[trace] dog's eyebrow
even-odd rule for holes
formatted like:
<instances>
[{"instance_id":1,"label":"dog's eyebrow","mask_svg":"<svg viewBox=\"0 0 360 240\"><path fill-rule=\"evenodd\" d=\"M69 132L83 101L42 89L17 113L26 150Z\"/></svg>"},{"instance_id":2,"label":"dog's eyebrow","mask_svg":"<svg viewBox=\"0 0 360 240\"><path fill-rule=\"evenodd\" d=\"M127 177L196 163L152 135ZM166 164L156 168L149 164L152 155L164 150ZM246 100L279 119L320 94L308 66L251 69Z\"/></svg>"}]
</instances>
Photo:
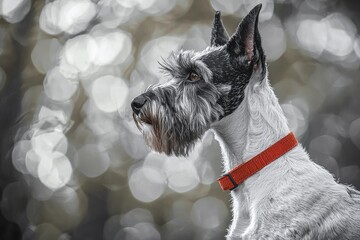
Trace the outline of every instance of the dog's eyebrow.
<instances>
[{"instance_id":1,"label":"dog's eyebrow","mask_svg":"<svg viewBox=\"0 0 360 240\"><path fill-rule=\"evenodd\" d=\"M177 78L183 78L187 76L191 71L195 71L203 77L207 82L211 77L211 72L201 60L200 60L198 55L193 51L181 51L177 54L172 52L168 59L163 59L159 64L161 70L170 75Z\"/></svg>"},{"instance_id":2,"label":"dog's eyebrow","mask_svg":"<svg viewBox=\"0 0 360 240\"><path fill-rule=\"evenodd\" d=\"M188 71L190 70L194 70L195 66L194 59L193 60L194 53L190 51L182 52L182 51L177 54L176 55L173 51L170 55L166 60L162 58L162 62L159 62L160 66L161 69L165 71L171 73L169 74L173 75L177 73L181 73L184 70Z\"/></svg>"}]
</instances>

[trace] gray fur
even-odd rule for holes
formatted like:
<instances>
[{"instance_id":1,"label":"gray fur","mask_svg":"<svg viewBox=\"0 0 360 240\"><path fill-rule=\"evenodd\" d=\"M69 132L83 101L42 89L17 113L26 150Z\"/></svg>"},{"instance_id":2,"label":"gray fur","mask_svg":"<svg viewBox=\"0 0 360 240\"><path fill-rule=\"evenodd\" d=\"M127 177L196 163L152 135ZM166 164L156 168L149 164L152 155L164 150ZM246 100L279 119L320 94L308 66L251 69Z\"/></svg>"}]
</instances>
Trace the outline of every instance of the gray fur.
<instances>
[{"instance_id":1,"label":"gray fur","mask_svg":"<svg viewBox=\"0 0 360 240\"><path fill-rule=\"evenodd\" d=\"M184 51L174 54L160 63L161 68L168 79L166 83L151 86L139 97L135 98L132 104L134 111L133 117L138 127L142 132L148 145L156 151L178 156L187 154L208 129L213 129L221 146L224 159L224 166L227 171L262 151L289 131L286 121L279 104L267 80L267 71L265 59L257 26L261 5L258 5L246 16L233 35L229 39L220 19L220 12L216 12L211 39L211 46L200 52ZM360 239L360 193L354 189L337 183L330 173L310 160L302 146L298 146L247 180L231 193L233 201L233 219L227 239L288 239L351 240ZM189 76L193 71L201 77L196 81L190 81Z\"/></svg>"},{"instance_id":2,"label":"gray fur","mask_svg":"<svg viewBox=\"0 0 360 240\"><path fill-rule=\"evenodd\" d=\"M196 142L210 127L211 123L218 120L223 114L223 109L217 102L221 95L222 89L215 86L211 81L212 76L211 72L193 51L182 51L177 55L173 54L167 61L161 64L164 71L170 75L170 81L162 85L154 85L149 87L146 93L142 94L147 98L149 103L144 106L139 114L134 116L139 128L142 129L142 122L151 123L152 127L152 136L145 136L146 142L157 151L167 153L165 154L187 155ZM194 83L186 80L187 76L191 71L195 71L201 75L202 79L198 82Z\"/></svg>"}]
</instances>

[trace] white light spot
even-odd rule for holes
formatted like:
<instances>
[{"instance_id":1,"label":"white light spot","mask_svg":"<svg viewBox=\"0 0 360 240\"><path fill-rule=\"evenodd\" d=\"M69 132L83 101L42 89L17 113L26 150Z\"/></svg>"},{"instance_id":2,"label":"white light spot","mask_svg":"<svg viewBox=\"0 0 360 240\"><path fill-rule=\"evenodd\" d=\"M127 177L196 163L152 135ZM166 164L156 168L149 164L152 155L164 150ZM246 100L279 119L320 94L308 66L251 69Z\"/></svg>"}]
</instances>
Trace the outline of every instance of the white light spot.
<instances>
[{"instance_id":1,"label":"white light spot","mask_svg":"<svg viewBox=\"0 0 360 240\"><path fill-rule=\"evenodd\" d=\"M328 41L326 45L328 51L332 54L338 57L342 57L346 56L352 52L353 50L354 36L357 30L355 26L351 20L347 17L339 13L333 13L322 20L327 23L328 29Z\"/></svg>"},{"instance_id":2,"label":"white light spot","mask_svg":"<svg viewBox=\"0 0 360 240\"><path fill-rule=\"evenodd\" d=\"M80 201L77 193L73 188L65 186L54 193L51 199L54 202L60 207L68 214L76 216L79 212Z\"/></svg>"},{"instance_id":3,"label":"white light spot","mask_svg":"<svg viewBox=\"0 0 360 240\"><path fill-rule=\"evenodd\" d=\"M2 0L0 3L0 15L2 15L4 19L10 23L16 23L21 21L26 15L29 11L31 6L31 0Z\"/></svg>"},{"instance_id":4,"label":"white light spot","mask_svg":"<svg viewBox=\"0 0 360 240\"><path fill-rule=\"evenodd\" d=\"M193 162L187 159L183 158L176 158L168 158L164 166L164 170L167 177L168 184L169 188L170 188L176 192L183 193L191 190L198 186L200 180L197 172Z\"/></svg>"},{"instance_id":5,"label":"white light spot","mask_svg":"<svg viewBox=\"0 0 360 240\"><path fill-rule=\"evenodd\" d=\"M99 1L98 4L99 11L97 16L101 21L104 26L108 28L114 28L123 23L127 23L130 21L128 20L133 20L135 19L131 17L133 13L137 13L136 8L125 6L123 5L124 1L122 0L117 0L115 1Z\"/></svg>"},{"instance_id":6,"label":"white light spot","mask_svg":"<svg viewBox=\"0 0 360 240\"><path fill-rule=\"evenodd\" d=\"M130 130L125 130L120 136L120 140L122 145L123 145L125 152L134 159L138 160L146 157L150 150L148 146L146 144L142 135L134 134L129 131Z\"/></svg>"},{"instance_id":7,"label":"white light spot","mask_svg":"<svg viewBox=\"0 0 360 240\"><path fill-rule=\"evenodd\" d=\"M154 221L153 217L150 211L146 209L140 208L136 208L131 210L124 215L122 217L120 221L121 225L125 227L132 227L137 224L142 222L153 223Z\"/></svg>"},{"instance_id":8,"label":"white light spot","mask_svg":"<svg viewBox=\"0 0 360 240\"><path fill-rule=\"evenodd\" d=\"M287 48L287 44L285 34L280 21L277 18L276 21L272 20L273 21L267 21L260 25L260 31L263 39L267 39L268 40L263 42L263 47L266 54L267 60L272 61L274 61L278 59L282 56L286 49Z\"/></svg>"},{"instance_id":9,"label":"white light spot","mask_svg":"<svg viewBox=\"0 0 360 240\"><path fill-rule=\"evenodd\" d=\"M98 47L96 42L89 34L83 34L85 35L80 35L73 38L67 41L63 50L62 56L60 60L60 70L65 76L69 76L73 75L77 76L79 74L87 74L94 71L92 63L97 56L98 52Z\"/></svg>"},{"instance_id":10,"label":"white light spot","mask_svg":"<svg viewBox=\"0 0 360 240\"><path fill-rule=\"evenodd\" d=\"M59 28L66 32L71 34L75 34L85 30L90 21L94 18L97 12L96 5L92 1L88 0L60 0L61 7L59 14L59 23L58 21Z\"/></svg>"},{"instance_id":11,"label":"white light spot","mask_svg":"<svg viewBox=\"0 0 360 240\"><path fill-rule=\"evenodd\" d=\"M296 34L299 42L302 47L306 50L310 52L316 57L320 55L324 50L326 46L328 36L327 33L327 24L322 21L306 19L301 22L297 30Z\"/></svg>"},{"instance_id":12,"label":"white light spot","mask_svg":"<svg viewBox=\"0 0 360 240\"><path fill-rule=\"evenodd\" d=\"M155 230L155 228L152 224L144 222L145 223L139 223L134 226L135 228L139 230L139 233L141 237L141 239L146 240L160 240L161 238L160 234L156 228Z\"/></svg>"},{"instance_id":13,"label":"white light spot","mask_svg":"<svg viewBox=\"0 0 360 240\"><path fill-rule=\"evenodd\" d=\"M328 135L321 135L311 140L309 148L309 152L311 156L318 158L325 157L323 156L328 156L337 157L341 150L341 145L340 141L333 137Z\"/></svg>"},{"instance_id":14,"label":"white light spot","mask_svg":"<svg viewBox=\"0 0 360 240\"><path fill-rule=\"evenodd\" d=\"M112 133L116 133L114 123L113 116L111 115L105 114L96 107L93 101L87 101L83 106L82 111L87 114L86 115L84 122L96 135L102 135Z\"/></svg>"},{"instance_id":15,"label":"white light spot","mask_svg":"<svg viewBox=\"0 0 360 240\"><path fill-rule=\"evenodd\" d=\"M307 120L306 118L300 109L296 106L290 103L285 103L287 104L282 104L281 107L283 111L286 118L287 118L290 129L295 133L295 135L299 137L303 135L307 129Z\"/></svg>"},{"instance_id":16,"label":"white light spot","mask_svg":"<svg viewBox=\"0 0 360 240\"><path fill-rule=\"evenodd\" d=\"M44 90L46 95L51 99L55 101L66 101L70 99L78 89L78 82L72 81L64 77L60 72L58 66L47 73L43 85L44 83Z\"/></svg>"},{"instance_id":17,"label":"white light spot","mask_svg":"<svg viewBox=\"0 0 360 240\"><path fill-rule=\"evenodd\" d=\"M182 44L182 48L185 49L191 49L195 51L201 51L206 48L208 47L209 36L208 35L210 31L211 33L211 29L209 25L201 24L193 24L184 34L184 43ZM181 36L178 37L181 38Z\"/></svg>"},{"instance_id":18,"label":"white light spot","mask_svg":"<svg viewBox=\"0 0 360 240\"><path fill-rule=\"evenodd\" d=\"M55 35L61 33L62 31L59 27L58 23L60 16L59 17L61 2L59 1L54 1L45 5L42 9L39 19L39 25L41 29L42 30L47 33L51 35Z\"/></svg>"},{"instance_id":19,"label":"white light spot","mask_svg":"<svg viewBox=\"0 0 360 240\"><path fill-rule=\"evenodd\" d=\"M89 177L94 178L92 177L97 177L106 172L110 165L110 159L108 153L103 149L99 146L95 144L88 144L81 147L78 151L78 162L77 166L80 172Z\"/></svg>"},{"instance_id":20,"label":"white light spot","mask_svg":"<svg viewBox=\"0 0 360 240\"><path fill-rule=\"evenodd\" d=\"M145 157L143 165L144 167L151 168L158 170L160 172L162 172L163 166L165 162L168 157L164 154L160 154L155 152L149 152L147 156Z\"/></svg>"},{"instance_id":21,"label":"white light spot","mask_svg":"<svg viewBox=\"0 0 360 240\"><path fill-rule=\"evenodd\" d=\"M92 35L97 44L98 48L97 55L93 62L96 66L97 65L103 66L111 64L120 64L124 62L130 55L132 48L132 43L131 39L127 33L120 31L116 31L108 33L104 33L103 31L93 31Z\"/></svg>"},{"instance_id":22,"label":"white light spot","mask_svg":"<svg viewBox=\"0 0 360 240\"><path fill-rule=\"evenodd\" d=\"M127 98L128 92L128 87L126 83L123 79L114 76L108 75L99 78L95 80L92 86L91 93L92 100L94 101L96 106L101 110L105 112L113 112L119 109L124 105Z\"/></svg>"},{"instance_id":23,"label":"white light spot","mask_svg":"<svg viewBox=\"0 0 360 240\"><path fill-rule=\"evenodd\" d=\"M54 39L42 39L37 41L35 46L32 51L31 56L32 61L37 70L41 73L45 73L54 67L57 63L59 54L62 47L62 45L57 39L53 38Z\"/></svg>"},{"instance_id":24,"label":"white light spot","mask_svg":"<svg viewBox=\"0 0 360 240\"><path fill-rule=\"evenodd\" d=\"M27 170L32 176L37 177L38 177L37 173L38 167L41 161L41 155L37 154L35 150L33 148L26 153L25 162L25 163Z\"/></svg>"},{"instance_id":25,"label":"white light spot","mask_svg":"<svg viewBox=\"0 0 360 240\"><path fill-rule=\"evenodd\" d=\"M113 240L133 240L142 239L142 237L138 229L137 229L133 227L126 227L122 229L118 231L118 232L114 238Z\"/></svg>"},{"instance_id":26,"label":"white light spot","mask_svg":"<svg viewBox=\"0 0 360 240\"><path fill-rule=\"evenodd\" d=\"M12 152L12 162L15 168L20 172L25 174L27 172L25 160L27 152L31 149L31 142L27 140L19 140L15 145Z\"/></svg>"},{"instance_id":27,"label":"white light spot","mask_svg":"<svg viewBox=\"0 0 360 240\"><path fill-rule=\"evenodd\" d=\"M134 197L140 201L145 202L151 202L157 199L164 193L165 189L165 185L163 177L159 172L155 169L145 167L141 167L133 170L130 176L129 181L129 186L132 193Z\"/></svg>"},{"instance_id":28,"label":"white light spot","mask_svg":"<svg viewBox=\"0 0 360 240\"><path fill-rule=\"evenodd\" d=\"M199 173L201 181L202 184L206 184L209 185L216 181L215 173L210 163L208 162L203 162L198 168Z\"/></svg>"},{"instance_id":29,"label":"white light spot","mask_svg":"<svg viewBox=\"0 0 360 240\"><path fill-rule=\"evenodd\" d=\"M50 199L54 192L54 190L49 188L40 181L40 179L36 178L38 176L34 177L28 178L27 182L29 186L31 193L32 198L33 198L40 201L45 201ZM28 209L28 211L33 211L33 209ZM33 215L37 215L35 214L33 213Z\"/></svg>"},{"instance_id":30,"label":"white light spot","mask_svg":"<svg viewBox=\"0 0 360 240\"><path fill-rule=\"evenodd\" d=\"M39 85L35 85L35 86L28 88L24 94L22 98L21 105L21 109L25 109L23 111L26 109L32 109L36 107L42 103L42 100L44 96L43 89L43 87Z\"/></svg>"},{"instance_id":31,"label":"white light spot","mask_svg":"<svg viewBox=\"0 0 360 240\"><path fill-rule=\"evenodd\" d=\"M39 112L38 116L39 120L43 120L48 119L55 118L60 121L60 122L64 124L66 123L68 119L66 115L63 111L60 110L58 111L50 109L44 106L42 106Z\"/></svg>"},{"instance_id":32,"label":"white light spot","mask_svg":"<svg viewBox=\"0 0 360 240\"><path fill-rule=\"evenodd\" d=\"M183 44L184 40L180 38L170 37L159 37L161 38L154 39L146 43L146 44L141 51L141 56L140 60L144 68L154 75L157 75L159 72L159 66L157 61L162 57L165 58L170 55L171 51L175 51L180 48L181 45Z\"/></svg>"},{"instance_id":33,"label":"white light spot","mask_svg":"<svg viewBox=\"0 0 360 240\"><path fill-rule=\"evenodd\" d=\"M315 57L318 57L325 49L331 54L336 57L344 57L348 55L352 52L354 45L354 36L356 32L356 28L350 19L339 13L334 13L330 15L320 20L321 19L306 19L301 21L296 34L300 44L304 49L310 53Z\"/></svg>"},{"instance_id":34,"label":"white light spot","mask_svg":"<svg viewBox=\"0 0 360 240\"><path fill-rule=\"evenodd\" d=\"M120 221L121 217L121 215L114 215L107 219L104 225L103 230L103 239L106 240L114 240L114 238L117 233L121 227Z\"/></svg>"},{"instance_id":35,"label":"white light spot","mask_svg":"<svg viewBox=\"0 0 360 240\"><path fill-rule=\"evenodd\" d=\"M207 229L213 229L223 225L228 214L228 210L224 203L220 200L216 198L212 197L206 197L196 201L193 206L191 213L191 218L194 223L199 227Z\"/></svg>"},{"instance_id":36,"label":"white light spot","mask_svg":"<svg viewBox=\"0 0 360 240\"><path fill-rule=\"evenodd\" d=\"M68 146L68 142L66 136L61 132L54 131L52 132L48 132L42 133L33 137L31 140L32 146L34 150L40 154L45 153L49 153L55 151L60 152L65 154L67 151Z\"/></svg>"},{"instance_id":37,"label":"white light spot","mask_svg":"<svg viewBox=\"0 0 360 240\"><path fill-rule=\"evenodd\" d=\"M331 53L335 55L340 57L348 55L353 49L353 39L350 37L346 31L342 29L330 28L328 34L329 40L328 38L327 46L327 50Z\"/></svg>"},{"instance_id":38,"label":"white light spot","mask_svg":"<svg viewBox=\"0 0 360 240\"><path fill-rule=\"evenodd\" d=\"M66 185L69 181L72 175L72 168L70 162L64 154L59 152L52 152L54 153L49 153L43 156L38 167L38 176L41 182L48 187L52 189L58 189Z\"/></svg>"},{"instance_id":39,"label":"white light spot","mask_svg":"<svg viewBox=\"0 0 360 240\"><path fill-rule=\"evenodd\" d=\"M89 23L96 15L97 11L96 4L89 0L60 0L52 2L45 5L40 15L39 24L41 29L49 34L55 35L60 33L63 31L70 34L76 34L86 29Z\"/></svg>"}]
</instances>

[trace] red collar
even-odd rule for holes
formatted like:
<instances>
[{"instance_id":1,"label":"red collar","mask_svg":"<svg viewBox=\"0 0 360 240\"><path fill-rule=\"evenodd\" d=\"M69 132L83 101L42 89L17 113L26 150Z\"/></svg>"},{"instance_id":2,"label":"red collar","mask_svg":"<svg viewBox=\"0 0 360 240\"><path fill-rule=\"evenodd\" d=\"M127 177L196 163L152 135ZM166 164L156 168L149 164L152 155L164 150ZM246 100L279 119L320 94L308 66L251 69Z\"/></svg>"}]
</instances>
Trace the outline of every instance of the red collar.
<instances>
[{"instance_id":1,"label":"red collar","mask_svg":"<svg viewBox=\"0 0 360 240\"><path fill-rule=\"evenodd\" d=\"M221 187L224 191L228 190L232 190L245 181L245 180L253 175L269 164L277 159L295 147L298 143L294 135L291 131L290 133L259 154L247 161L234 168L229 172L223 175L218 181Z\"/></svg>"}]
</instances>

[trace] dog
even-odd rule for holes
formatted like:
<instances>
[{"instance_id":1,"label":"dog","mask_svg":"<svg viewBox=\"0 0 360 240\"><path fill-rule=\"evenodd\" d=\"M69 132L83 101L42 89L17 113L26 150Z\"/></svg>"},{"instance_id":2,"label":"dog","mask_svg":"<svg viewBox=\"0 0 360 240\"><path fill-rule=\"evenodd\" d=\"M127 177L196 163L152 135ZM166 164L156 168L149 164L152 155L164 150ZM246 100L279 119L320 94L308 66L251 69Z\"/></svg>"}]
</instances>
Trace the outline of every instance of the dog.
<instances>
[{"instance_id":1,"label":"dog","mask_svg":"<svg viewBox=\"0 0 360 240\"><path fill-rule=\"evenodd\" d=\"M254 7L238 26L234 34L230 38L222 23L220 12L216 12L209 47L199 52L181 50L159 64L168 78L167 82L150 86L144 93L136 97L131 103L134 121L142 133L147 144L154 150L168 155L187 156L195 144L208 130L212 130L221 147L225 175L219 180L223 187L231 190L233 220L228 230L227 239L317 239L321 240L360 239L360 192L351 187L337 183L332 175L322 167L311 161L307 153L291 132L278 101L269 83L267 66L258 28L258 19L261 8L261 4Z\"/></svg>"}]
</instances>

